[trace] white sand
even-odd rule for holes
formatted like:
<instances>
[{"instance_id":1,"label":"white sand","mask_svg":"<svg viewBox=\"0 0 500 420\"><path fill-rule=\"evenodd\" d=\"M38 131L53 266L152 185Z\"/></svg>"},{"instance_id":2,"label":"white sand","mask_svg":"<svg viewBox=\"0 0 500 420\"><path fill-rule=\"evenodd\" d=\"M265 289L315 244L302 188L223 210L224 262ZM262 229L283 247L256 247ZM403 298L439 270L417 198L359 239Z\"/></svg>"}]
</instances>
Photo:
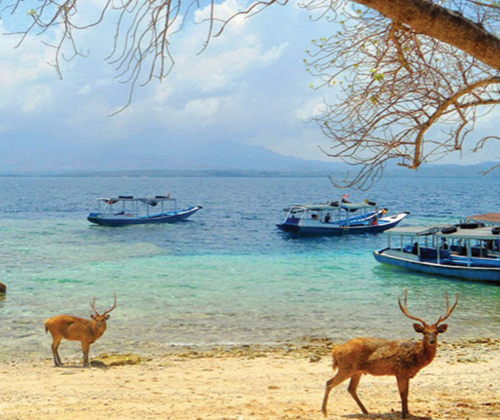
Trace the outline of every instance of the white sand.
<instances>
[{"instance_id":1,"label":"white sand","mask_svg":"<svg viewBox=\"0 0 500 420\"><path fill-rule=\"evenodd\" d=\"M322 357L318 362L310 362L310 349L288 353L281 351L234 354L218 352L202 355L190 354L159 357L139 365L102 368L82 368L74 364L60 368L54 368L51 358L41 361L5 361L0 364L0 419L5 420L46 420L175 419L227 419L244 420L267 419L323 419L320 409L326 380L333 376L330 356L324 351L315 353ZM441 419L500 419L500 340L478 343L462 342L441 346L433 363L421 371L410 383L409 407L412 418ZM328 419L400 419L400 403L395 378L363 376L357 393L371 414L365 417L346 390L348 381L333 390L330 395Z\"/></svg>"}]
</instances>

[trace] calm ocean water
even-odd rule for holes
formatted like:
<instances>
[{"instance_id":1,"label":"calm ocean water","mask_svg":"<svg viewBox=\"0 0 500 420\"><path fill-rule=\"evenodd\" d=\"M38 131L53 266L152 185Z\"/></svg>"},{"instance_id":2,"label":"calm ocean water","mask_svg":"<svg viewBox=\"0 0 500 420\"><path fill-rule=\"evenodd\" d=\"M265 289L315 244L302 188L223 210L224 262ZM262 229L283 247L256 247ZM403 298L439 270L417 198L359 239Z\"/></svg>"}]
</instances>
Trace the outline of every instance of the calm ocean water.
<instances>
[{"instance_id":1,"label":"calm ocean water","mask_svg":"<svg viewBox=\"0 0 500 420\"><path fill-rule=\"evenodd\" d=\"M414 338L412 322L401 314L396 299L408 288L410 311L433 323L445 310L444 292L461 295L461 303L449 321L450 327L444 338L450 340L459 338L500 337L500 287L410 273L381 265L372 258L372 251L386 245L385 235L326 238L292 239L274 226L283 216L282 209L291 204L319 202L339 198L346 192L333 189L328 178L0 178L0 280L8 285L8 294L0 303L0 358L36 355L49 358L51 340L44 330L44 319L62 313L86 317L91 313L89 302L97 296L97 307L103 309L111 306L115 290L118 297L118 307L111 315L106 335L92 347L92 354L102 351L160 353L169 350L172 344L211 345L223 344L274 343L283 340L298 340L304 336L325 337L341 340L360 335L401 338ZM389 208L389 213L407 211L413 214L403 222L408 225L455 221L467 215L500 210L498 181L487 179L432 179L398 178L385 180L368 193L351 193L352 200L370 198ZM96 197L116 195L145 196L172 193L182 206L199 205L205 207L187 222L179 224L114 228L94 226L87 222L86 216ZM80 353L79 344L65 342L61 348L61 357Z\"/></svg>"}]
</instances>

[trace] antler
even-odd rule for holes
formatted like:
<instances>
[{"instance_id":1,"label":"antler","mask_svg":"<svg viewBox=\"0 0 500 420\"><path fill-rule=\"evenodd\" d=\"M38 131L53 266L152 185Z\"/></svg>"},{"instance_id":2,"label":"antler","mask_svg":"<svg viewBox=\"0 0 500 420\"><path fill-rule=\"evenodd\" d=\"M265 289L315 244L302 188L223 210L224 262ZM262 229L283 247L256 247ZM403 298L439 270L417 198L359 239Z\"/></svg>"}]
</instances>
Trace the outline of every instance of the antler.
<instances>
[{"instance_id":1,"label":"antler","mask_svg":"<svg viewBox=\"0 0 500 420\"><path fill-rule=\"evenodd\" d=\"M102 314L103 316L106 315L116 308L117 304L117 302L116 291L114 294L114 302L113 306L109 309L107 310Z\"/></svg>"},{"instance_id":2,"label":"antler","mask_svg":"<svg viewBox=\"0 0 500 420\"><path fill-rule=\"evenodd\" d=\"M96 314L96 315L100 316L104 316L106 315L116 308L117 304L117 302L116 291L114 294L114 303L112 307L104 312L102 315L96 310L95 305L96 298L94 298L93 302L89 303Z\"/></svg>"},{"instance_id":3,"label":"antler","mask_svg":"<svg viewBox=\"0 0 500 420\"><path fill-rule=\"evenodd\" d=\"M451 315L455 309L458 304L459 300L459 293L457 293L457 296L456 301L452 308L450 309L449 305L449 301L447 292L445 292L446 299L447 313L444 317L442 315L436 323L436 325L440 324L442 322L446 321Z\"/></svg>"},{"instance_id":4,"label":"antler","mask_svg":"<svg viewBox=\"0 0 500 420\"><path fill-rule=\"evenodd\" d=\"M95 304L96 298L94 298L93 302L90 303L91 307L97 316L101 316L100 315L96 308L95 309Z\"/></svg>"},{"instance_id":5,"label":"antler","mask_svg":"<svg viewBox=\"0 0 500 420\"><path fill-rule=\"evenodd\" d=\"M424 326L427 325L423 319L421 318L416 317L412 315L408 312L407 303L407 296L408 294L406 289L405 292L405 298L404 303L405 301L404 308L401 302L401 298L399 296L398 299L399 305L402 312L409 318L417 321L422 323Z\"/></svg>"}]
</instances>

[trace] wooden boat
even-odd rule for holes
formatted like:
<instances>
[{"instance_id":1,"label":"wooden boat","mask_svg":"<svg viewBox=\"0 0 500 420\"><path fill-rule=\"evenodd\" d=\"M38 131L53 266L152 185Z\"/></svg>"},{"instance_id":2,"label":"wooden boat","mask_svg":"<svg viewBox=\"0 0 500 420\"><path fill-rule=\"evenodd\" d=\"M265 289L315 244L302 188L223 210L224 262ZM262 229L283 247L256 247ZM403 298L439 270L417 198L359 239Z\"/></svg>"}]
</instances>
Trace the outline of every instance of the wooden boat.
<instances>
[{"instance_id":1,"label":"wooden boat","mask_svg":"<svg viewBox=\"0 0 500 420\"><path fill-rule=\"evenodd\" d=\"M388 247L374 252L375 259L382 263L429 274L452 277L469 280L500 283L500 228L476 224L469 222L451 226L415 227L396 227L385 232L389 239Z\"/></svg>"},{"instance_id":2,"label":"wooden boat","mask_svg":"<svg viewBox=\"0 0 500 420\"><path fill-rule=\"evenodd\" d=\"M165 223L172 223L185 220L203 207L195 206L177 210L177 200L169 196L156 196L153 198L135 198L132 196L119 196L115 198L97 198L94 206L87 218L89 222L105 226L118 226L142 224Z\"/></svg>"},{"instance_id":3,"label":"wooden boat","mask_svg":"<svg viewBox=\"0 0 500 420\"><path fill-rule=\"evenodd\" d=\"M344 202L332 202L324 204L300 205L295 205L283 210L286 212L285 217L282 223L277 224L278 228L283 231L303 235L329 235L336 236L346 234L379 233L396 226L400 222L411 213L406 212L386 217L387 209L382 208L373 202L367 200L360 203Z\"/></svg>"}]
</instances>

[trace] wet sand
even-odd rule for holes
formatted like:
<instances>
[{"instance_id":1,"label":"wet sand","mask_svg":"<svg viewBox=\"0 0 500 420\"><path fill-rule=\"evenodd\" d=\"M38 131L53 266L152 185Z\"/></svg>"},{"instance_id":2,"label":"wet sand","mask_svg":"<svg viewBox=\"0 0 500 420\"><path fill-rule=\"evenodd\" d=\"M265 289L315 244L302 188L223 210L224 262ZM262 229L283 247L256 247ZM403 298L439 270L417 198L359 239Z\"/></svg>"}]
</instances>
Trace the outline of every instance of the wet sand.
<instances>
[{"instance_id":1,"label":"wet sand","mask_svg":"<svg viewBox=\"0 0 500 420\"><path fill-rule=\"evenodd\" d=\"M320 409L326 380L333 376L330 353L333 344L327 340L312 340L308 343L293 344L289 343L274 347L248 346L199 350L181 348L168 354L143 359L140 364L120 366L81 368L79 358L65 358L67 344L61 346L61 357L68 365L55 369L52 359L32 360L3 359L0 363L0 419L5 420L46 420L151 419L200 420L209 419L228 420L285 419L306 420L323 419ZM409 407L412 418L429 419L500 419L500 340L485 339L441 344L434 362L419 373L410 383ZM398 419L402 415L395 377L374 377L367 375L361 379L358 394L370 413L364 416L347 391L347 381L331 391L328 419Z\"/></svg>"}]
</instances>

